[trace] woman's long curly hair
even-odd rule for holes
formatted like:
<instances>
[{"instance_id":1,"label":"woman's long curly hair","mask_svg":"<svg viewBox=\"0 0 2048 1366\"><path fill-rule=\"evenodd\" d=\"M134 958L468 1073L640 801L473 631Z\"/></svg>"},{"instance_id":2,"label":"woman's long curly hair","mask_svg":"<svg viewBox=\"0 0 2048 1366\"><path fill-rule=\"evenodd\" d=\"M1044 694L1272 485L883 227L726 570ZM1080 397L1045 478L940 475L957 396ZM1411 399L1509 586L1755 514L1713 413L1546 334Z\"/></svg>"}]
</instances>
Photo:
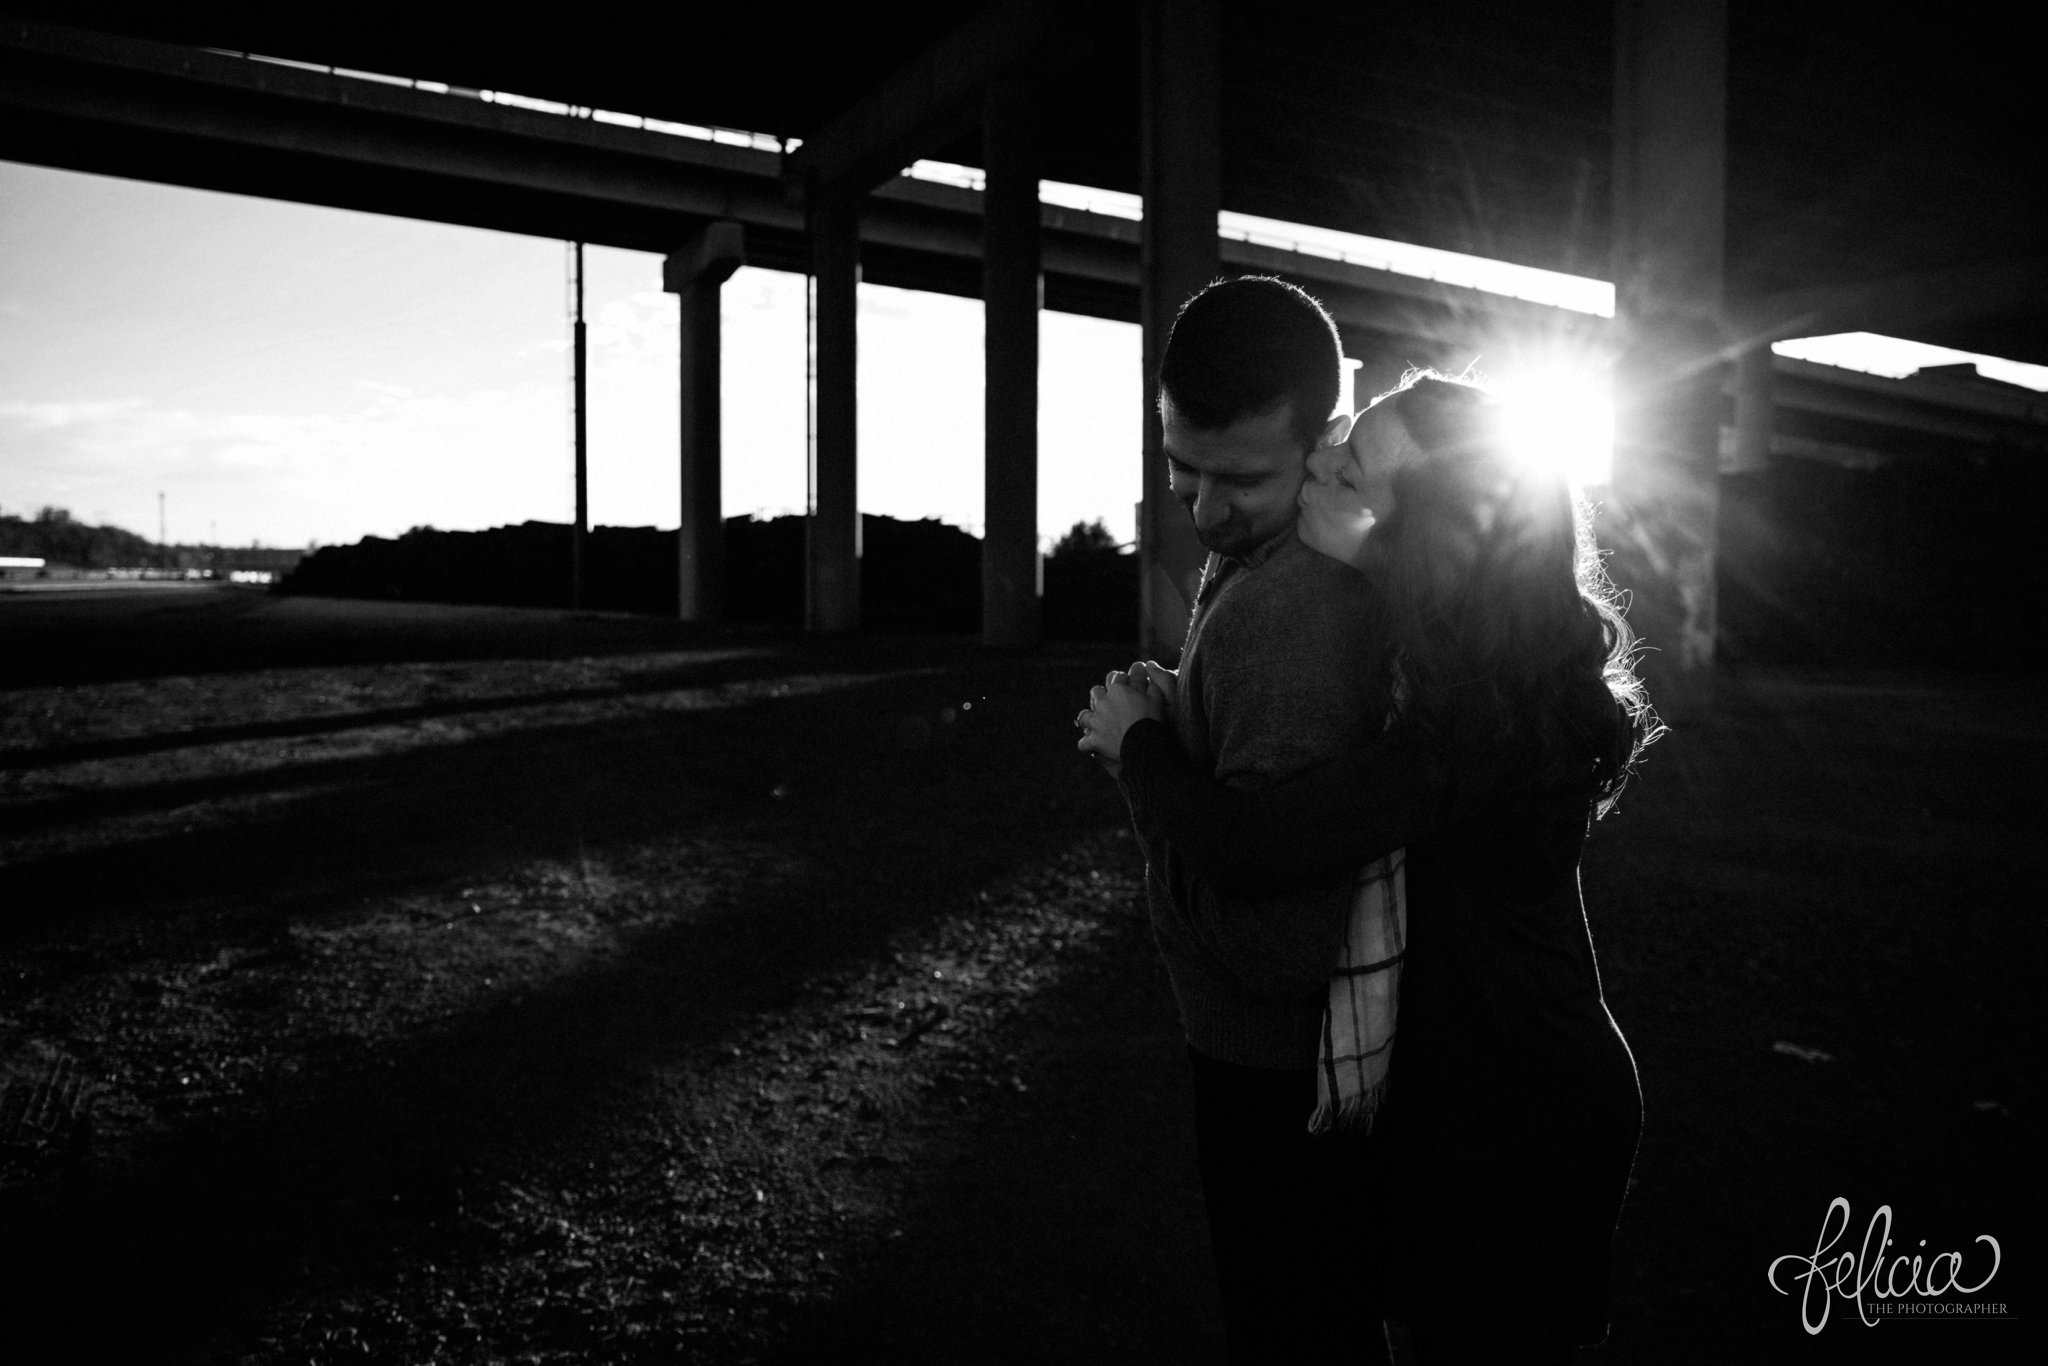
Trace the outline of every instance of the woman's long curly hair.
<instances>
[{"instance_id":1,"label":"woman's long curly hair","mask_svg":"<svg viewBox=\"0 0 2048 1366\"><path fill-rule=\"evenodd\" d=\"M1381 583L1385 664L1380 680L1397 721L1446 751L1496 756L1547 789L1588 784L1596 816L1611 809L1643 748L1663 733L1635 669L1635 642L1592 535L1590 509L1560 474L1515 461L1507 428L1514 411L1470 378L1417 369L1374 403L1391 407L1426 457L1395 473L1394 508L1368 540L1369 567Z\"/></svg>"}]
</instances>

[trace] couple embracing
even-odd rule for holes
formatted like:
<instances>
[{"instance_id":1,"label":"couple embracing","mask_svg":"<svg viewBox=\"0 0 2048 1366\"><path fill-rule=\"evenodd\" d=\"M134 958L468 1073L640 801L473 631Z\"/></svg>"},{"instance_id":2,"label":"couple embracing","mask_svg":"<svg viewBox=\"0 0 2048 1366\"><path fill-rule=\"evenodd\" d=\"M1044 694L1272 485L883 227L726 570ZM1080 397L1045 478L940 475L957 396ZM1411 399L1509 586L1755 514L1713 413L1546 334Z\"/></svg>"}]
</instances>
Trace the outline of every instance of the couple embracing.
<instances>
[{"instance_id":1,"label":"couple embracing","mask_svg":"<svg viewBox=\"0 0 2048 1366\"><path fill-rule=\"evenodd\" d=\"M1640 1098L1632 1056L1606 1009L1578 886L1579 851L1658 728L1631 665L1631 641L1603 576L1584 510L1561 476L1514 462L1508 412L1467 380L1417 372L1356 416L1336 415L1342 355L1333 322L1309 295L1275 278L1213 283L1182 308L1160 364L1160 412L1174 489L1210 553L1176 673L1149 662L1109 676L1080 715L1081 745L1117 776L1146 856L1151 922L1180 1007L1192 1070L1198 1155L1232 1361L1388 1361L1384 1319L1406 1325L1422 1363L1558 1363L1605 1333L1610 1247L1640 1129Z\"/></svg>"}]
</instances>

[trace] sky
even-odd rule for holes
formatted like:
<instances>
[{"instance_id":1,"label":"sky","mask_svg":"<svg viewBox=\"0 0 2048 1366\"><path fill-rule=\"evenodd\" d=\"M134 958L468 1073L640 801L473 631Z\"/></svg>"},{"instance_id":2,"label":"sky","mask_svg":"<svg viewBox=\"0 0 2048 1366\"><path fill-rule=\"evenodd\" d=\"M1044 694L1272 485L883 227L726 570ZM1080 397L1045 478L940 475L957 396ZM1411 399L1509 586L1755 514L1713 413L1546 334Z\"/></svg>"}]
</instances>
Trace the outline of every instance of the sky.
<instances>
[{"instance_id":1,"label":"sky","mask_svg":"<svg viewBox=\"0 0 2048 1366\"><path fill-rule=\"evenodd\" d=\"M394 534L419 524L458 530L573 516L567 247L556 241L0 163L0 511L28 515L46 504L155 537L160 490L171 541L294 546ZM981 308L978 301L863 285L860 324L860 507L867 512L942 519L978 531L982 518ZM591 520L597 525L676 525L677 301L660 290L660 256L594 247L586 249ZM1139 492L1139 340L1136 326L1049 312L1042 317L1040 531L1049 538L1097 516L1129 541ZM803 509L806 463L803 277L744 268L724 288L725 513L771 515Z\"/></svg>"},{"instance_id":2,"label":"sky","mask_svg":"<svg viewBox=\"0 0 2048 1366\"><path fill-rule=\"evenodd\" d=\"M160 494L170 541L298 546L396 534L417 524L459 530L573 516L567 246L558 241L0 163L0 512L29 515L45 505L156 537ZM981 305L976 301L863 284L860 299L859 508L902 518L935 517L978 532L982 519ZM591 516L596 525L674 525L677 519L676 300L660 291L660 256L595 247L586 250ZM1140 486L1140 353L1137 327L1050 311L1042 315L1039 531L1047 544L1076 522L1101 518L1120 541L1131 541ZM723 289L726 515L801 511L806 497L803 277L744 268ZM1219 232L1610 313L1609 285L1319 229L1226 215ZM1779 343L1781 353L1888 374L1966 358L1994 377L2048 390L2048 369L1860 334ZM1136 216L1135 198L1048 184L1047 198ZM924 162L916 174L971 182L978 172Z\"/></svg>"}]
</instances>

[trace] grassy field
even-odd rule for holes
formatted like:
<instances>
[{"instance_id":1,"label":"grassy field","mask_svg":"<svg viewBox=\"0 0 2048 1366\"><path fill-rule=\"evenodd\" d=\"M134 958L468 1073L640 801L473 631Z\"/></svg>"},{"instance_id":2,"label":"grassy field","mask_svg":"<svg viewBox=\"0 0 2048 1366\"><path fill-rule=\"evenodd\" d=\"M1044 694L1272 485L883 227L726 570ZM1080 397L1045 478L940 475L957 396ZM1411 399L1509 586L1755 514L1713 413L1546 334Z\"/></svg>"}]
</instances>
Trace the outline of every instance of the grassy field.
<instances>
[{"instance_id":1,"label":"grassy field","mask_svg":"<svg viewBox=\"0 0 2048 1366\"><path fill-rule=\"evenodd\" d=\"M0 1270L12 1339L57 1344L42 1361L1207 1361L1220 1359L1177 1024L1138 896L1139 865L1112 788L1073 753L1070 717L1114 653L1078 646L1004 657L959 640L841 639L692 631L652 619L191 592L0 596ZM2044 852L2037 828L2048 706L2040 684L1999 677L1743 675L1724 678L1718 713L1670 736L1589 847L1583 877L1609 998L1642 1071L1648 1120L1622 1230L1613 1335L1586 1363L2018 1360L2017 1336L2039 1312L2039 1026ZM1852 1249L1881 1204L1905 1250L1963 1251L1973 1281L1999 1238L2005 1263L1981 1299L2006 1301L2019 1320L1860 1323L1841 1300L1818 1336L1764 1279L1774 1256L1811 1253L1835 1197L1850 1201Z\"/></svg>"}]
</instances>

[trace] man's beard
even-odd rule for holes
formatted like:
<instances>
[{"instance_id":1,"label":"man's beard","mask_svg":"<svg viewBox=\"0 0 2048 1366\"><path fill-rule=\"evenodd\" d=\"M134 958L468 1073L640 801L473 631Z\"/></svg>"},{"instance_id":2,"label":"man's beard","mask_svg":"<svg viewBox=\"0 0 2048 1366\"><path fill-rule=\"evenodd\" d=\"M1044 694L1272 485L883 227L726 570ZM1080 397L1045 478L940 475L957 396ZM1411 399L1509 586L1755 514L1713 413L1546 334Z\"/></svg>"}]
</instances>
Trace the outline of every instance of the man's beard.
<instances>
[{"instance_id":1,"label":"man's beard","mask_svg":"<svg viewBox=\"0 0 2048 1366\"><path fill-rule=\"evenodd\" d=\"M1206 530L1196 528L1197 539L1205 549L1229 558L1242 557L1268 540L1271 536L1256 534L1250 520L1234 508L1221 522ZM1285 525L1274 533L1288 529Z\"/></svg>"}]
</instances>

